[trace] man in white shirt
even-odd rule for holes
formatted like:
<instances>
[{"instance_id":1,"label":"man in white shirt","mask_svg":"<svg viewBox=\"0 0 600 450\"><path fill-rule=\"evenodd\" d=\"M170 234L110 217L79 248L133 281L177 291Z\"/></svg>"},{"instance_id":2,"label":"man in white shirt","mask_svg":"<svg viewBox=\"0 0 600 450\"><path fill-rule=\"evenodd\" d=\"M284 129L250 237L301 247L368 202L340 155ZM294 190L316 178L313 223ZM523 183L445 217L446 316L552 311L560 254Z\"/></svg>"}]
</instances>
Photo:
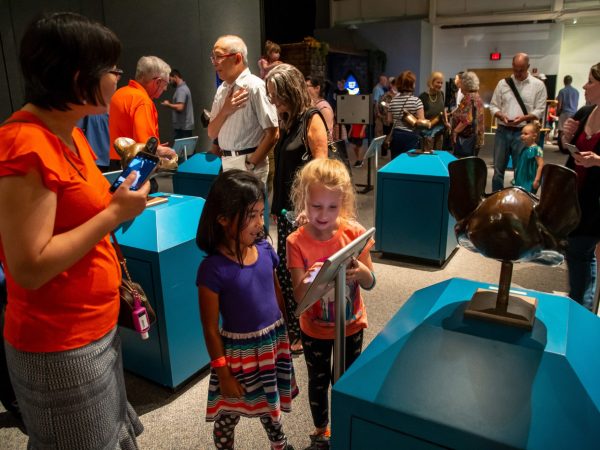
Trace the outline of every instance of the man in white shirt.
<instances>
[{"instance_id":1,"label":"man in white shirt","mask_svg":"<svg viewBox=\"0 0 600 450\"><path fill-rule=\"evenodd\" d=\"M278 120L275 107L267 98L264 81L249 72L247 58L247 48L240 36L226 35L220 37L215 43L211 57L211 61L217 73L223 82L216 92L211 111L211 118L208 128L208 134L211 139L217 138L222 154L223 171L235 168L254 172L266 184L268 173L268 152L275 144L278 138Z\"/></svg>"},{"instance_id":2,"label":"man in white shirt","mask_svg":"<svg viewBox=\"0 0 600 450\"><path fill-rule=\"evenodd\" d=\"M544 114L547 96L546 87L542 81L532 76L529 72L529 56L524 53L518 53L513 58L512 64L513 74L511 78L522 100L525 111L520 105L518 100L506 79L500 80L495 88L490 105L490 112L497 120L498 127L495 135L494 154L494 173L492 181L492 190L496 191L504 188L504 173L508 164L509 156L511 156L513 167L517 168L519 157L524 146L520 139L521 129L528 122L535 120L541 120Z\"/></svg>"}]
</instances>

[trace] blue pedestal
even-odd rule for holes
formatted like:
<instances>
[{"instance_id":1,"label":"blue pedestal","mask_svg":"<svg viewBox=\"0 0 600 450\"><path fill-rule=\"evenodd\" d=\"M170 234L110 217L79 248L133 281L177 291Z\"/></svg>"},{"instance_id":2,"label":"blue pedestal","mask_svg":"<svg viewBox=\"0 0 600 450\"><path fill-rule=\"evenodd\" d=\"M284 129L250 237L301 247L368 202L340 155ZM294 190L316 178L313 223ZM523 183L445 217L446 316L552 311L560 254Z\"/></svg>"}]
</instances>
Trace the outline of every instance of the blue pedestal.
<instances>
[{"instance_id":1,"label":"blue pedestal","mask_svg":"<svg viewBox=\"0 0 600 450\"><path fill-rule=\"evenodd\" d=\"M410 153L402 154L380 169L377 176L376 237L378 251L405 257L416 258L441 266L456 248L457 243L454 231L455 220L449 215L448 206L449 178L447 165L456 158L446 151L435 151L433 155Z\"/></svg>"},{"instance_id":2,"label":"blue pedestal","mask_svg":"<svg viewBox=\"0 0 600 450\"><path fill-rule=\"evenodd\" d=\"M125 369L165 386L174 388L207 365L210 361L205 345L199 312L198 297L195 281L199 264L204 256L195 243L196 231L204 202L203 198L174 195L169 197L168 202L147 209L133 221L124 224L115 232L125 257L132 279L141 284L157 314L157 323L151 328L149 340L142 340L137 332L124 328L120 329L123 345L123 358Z\"/></svg>"},{"instance_id":3,"label":"blue pedestal","mask_svg":"<svg viewBox=\"0 0 600 450\"><path fill-rule=\"evenodd\" d=\"M186 161L180 164L178 170L173 177L173 191L178 194L190 195L205 198L207 195L214 180L218 175L221 169L221 161L219 157L211 153L196 153Z\"/></svg>"},{"instance_id":4,"label":"blue pedestal","mask_svg":"<svg viewBox=\"0 0 600 450\"><path fill-rule=\"evenodd\" d=\"M536 322L530 332L497 324L462 318L467 301L478 288L488 288L482 283L455 278L417 291L374 340L334 387L332 397L332 432L334 449L395 448L426 449L449 448L472 449L524 448L533 449L597 449L600 438L600 319L573 301L563 297L532 291L524 291L538 300Z\"/></svg>"}]
</instances>

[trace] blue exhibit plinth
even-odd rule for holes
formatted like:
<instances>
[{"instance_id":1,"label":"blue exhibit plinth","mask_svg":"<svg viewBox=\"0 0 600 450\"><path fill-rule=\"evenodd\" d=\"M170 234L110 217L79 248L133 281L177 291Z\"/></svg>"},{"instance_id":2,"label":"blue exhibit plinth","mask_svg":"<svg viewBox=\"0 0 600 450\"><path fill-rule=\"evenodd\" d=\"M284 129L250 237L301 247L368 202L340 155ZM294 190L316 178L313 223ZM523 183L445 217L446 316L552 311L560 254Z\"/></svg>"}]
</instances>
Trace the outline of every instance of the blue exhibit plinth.
<instances>
[{"instance_id":1,"label":"blue exhibit plinth","mask_svg":"<svg viewBox=\"0 0 600 450\"><path fill-rule=\"evenodd\" d=\"M332 396L332 449L399 448L422 449L452 448L469 449L597 449L600 441L600 319L573 301L565 297L524 290L522 294L538 298L535 324L531 331L462 317L467 302L477 289L491 287L482 283L454 278L415 292L407 302L335 385Z\"/></svg>"},{"instance_id":2,"label":"blue exhibit plinth","mask_svg":"<svg viewBox=\"0 0 600 450\"><path fill-rule=\"evenodd\" d=\"M178 194L189 195L205 198L207 195L214 180L218 175L221 169L221 159L217 156L211 153L196 153L186 161L180 164L177 171L173 176L173 191Z\"/></svg>"},{"instance_id":3,"label":"blue exhibit plinth","mask_svg":"<svg viewBox=\"0 0 600 450\"><path fill-rule=\"evenodd\" d=\"M432 154L418 154L411 152L401 154L379 170L377 175L376 228L377 249L385 253L404 257L414 258L442 266L457 246L454 230L455 220L450 215L448 209L449 176L447 166L457 158L445 151L436 151Z\"/></svg>"},{"instance_id":4,"label":"blue exhibit plinth","mask_svg":"<svg viewBox=\"0 0 600 450\"><path fill-rule=\"evenodd\" d=\"M205 345L200 318L197 289L195 283L198 266L204 255L195 244L197 226L205 202L202 198L168 194L156 194L169 196L168 202L148 208L137 218L120 226L115 233L124 254L132 279L142 285L157 315L157 323L151 328L149 340L142 340L137 332L124 328L120 328L123 345L123 355L124 367L130 371L165 386L174 388L206 366L210 361Z\"/></svg>"}]
</instances>

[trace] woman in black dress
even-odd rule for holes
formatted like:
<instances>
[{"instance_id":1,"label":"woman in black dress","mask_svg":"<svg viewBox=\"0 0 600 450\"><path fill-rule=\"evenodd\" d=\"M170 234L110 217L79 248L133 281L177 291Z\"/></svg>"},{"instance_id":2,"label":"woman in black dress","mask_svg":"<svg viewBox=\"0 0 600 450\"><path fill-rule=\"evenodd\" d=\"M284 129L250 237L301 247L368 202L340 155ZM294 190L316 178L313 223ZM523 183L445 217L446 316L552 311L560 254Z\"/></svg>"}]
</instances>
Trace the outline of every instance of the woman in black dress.
<instances>
[{"instance_id":1,"label":"woman in black dress","mask_svg":"<svg viewBox=\"0 0 600 450\"><path fill-rule=\"evenodd\" d=\"M271 70L265 80L268 98L276 106L280 121L280 130L279 139L275 147L275 171L273 185L273 197L271 207L271 213L277 223L278 239L277 253L280 259L277 274L287 310L288 328L292 352L296 354L302 353L299 323L294 314L296 308L290 274L287 268L286 253L286 238L297 227L297 220L286 213L293 210L290 195L291 186L296 172L307 162L314 158L328 158L328 133L325 121L317 108L312 107L304 76L296 67L288 64L281 64Z\"/></svg>"}]
</instances>

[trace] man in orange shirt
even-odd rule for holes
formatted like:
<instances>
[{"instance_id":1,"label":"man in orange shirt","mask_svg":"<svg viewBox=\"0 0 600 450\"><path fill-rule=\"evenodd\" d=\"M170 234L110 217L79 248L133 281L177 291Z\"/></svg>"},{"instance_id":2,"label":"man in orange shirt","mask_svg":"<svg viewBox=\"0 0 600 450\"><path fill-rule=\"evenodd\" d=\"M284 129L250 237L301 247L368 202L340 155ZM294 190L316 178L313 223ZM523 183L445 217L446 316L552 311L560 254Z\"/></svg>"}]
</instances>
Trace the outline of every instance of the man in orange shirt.
<instances>
[{"instance_id":1,"label":"man in orange shirt","mask_svg":"<svg viewBox=\"0 0 600 450\"><path fill-rule=\"evenodd\" d=\"M113 96L110 103L109 118L109 130L111 146L110 151L111 167L113 159L119 161L120 157L116 152L112 144L117 137L128 137L133 139L137 142L145 143L150 137L156 137L160 142L158 126L158 114L153 99L159 98L167 88L169 84L170 66L161 59L155 56L144 56L139 59L136 69L135 80L130 80L127 86L119 88ZM175 152L169 147L158 145L157 154L161 157L169 159L175 156Z\"/></svg>"}]
</instances>

